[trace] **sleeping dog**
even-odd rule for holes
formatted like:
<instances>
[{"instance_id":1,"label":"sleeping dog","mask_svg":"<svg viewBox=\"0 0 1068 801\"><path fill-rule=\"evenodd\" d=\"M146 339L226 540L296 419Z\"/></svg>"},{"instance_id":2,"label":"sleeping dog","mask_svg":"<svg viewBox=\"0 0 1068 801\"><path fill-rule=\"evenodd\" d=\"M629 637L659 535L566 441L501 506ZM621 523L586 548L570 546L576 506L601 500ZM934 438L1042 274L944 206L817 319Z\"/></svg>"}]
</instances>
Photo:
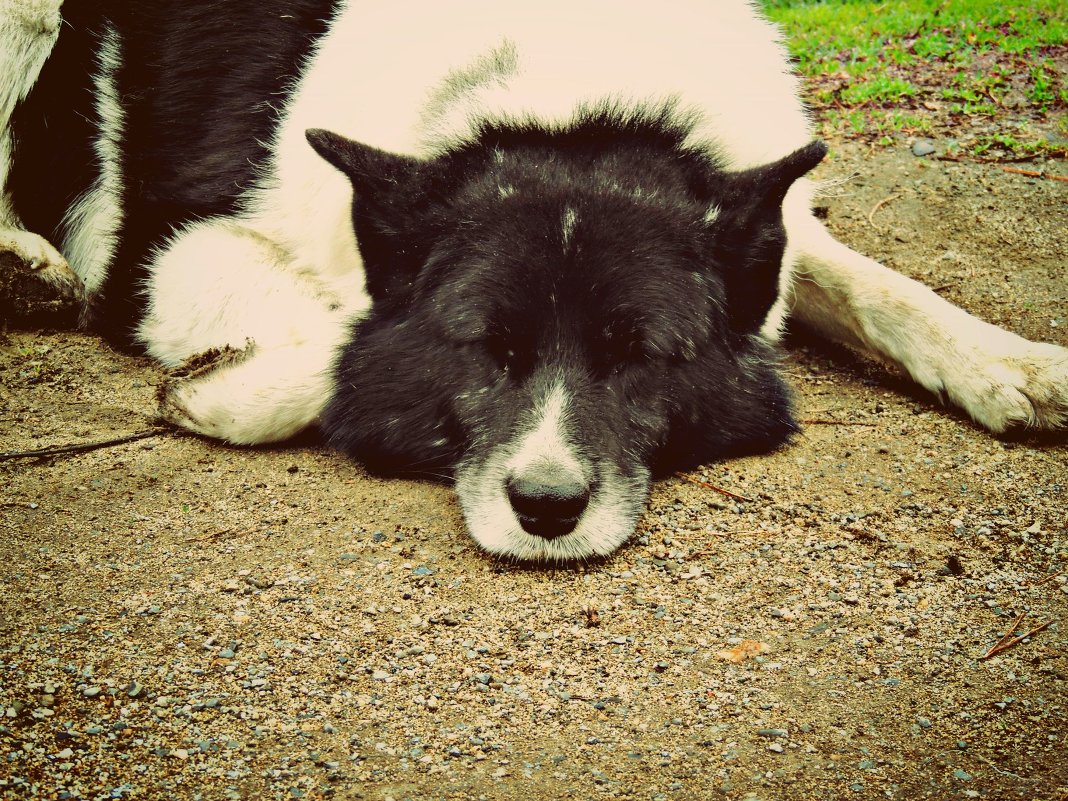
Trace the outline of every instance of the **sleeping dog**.
<instances>
[{"instance_id":1,"label":"sleeping dog","mask_svg":"<svg viewBox=\"0 0 1068 801\"><path fill-rule=\"evenodd\" d=\"M804 176L822 159L777 31L745 0L670 0L654 5L597 0L562 2L318 0L0 0L0 246L22 257L27 275L85 303L84 323L121 344L140 348L174 371L161 403L165 418L192 431L242 445L282 440L317 422L331 443L374 468L395 471L452 471L468 527L483 549L519 559L558 561L611 553L633 532L653 475L720 458L773 449L797 430L773 349L788 312L833 338L898 367L995 433L1014 426L1057 427L1068 421L1068 350L1029 342L975 319L928 290L836 242L809 211L815 185Z\"/></svg>"}]
</instances>

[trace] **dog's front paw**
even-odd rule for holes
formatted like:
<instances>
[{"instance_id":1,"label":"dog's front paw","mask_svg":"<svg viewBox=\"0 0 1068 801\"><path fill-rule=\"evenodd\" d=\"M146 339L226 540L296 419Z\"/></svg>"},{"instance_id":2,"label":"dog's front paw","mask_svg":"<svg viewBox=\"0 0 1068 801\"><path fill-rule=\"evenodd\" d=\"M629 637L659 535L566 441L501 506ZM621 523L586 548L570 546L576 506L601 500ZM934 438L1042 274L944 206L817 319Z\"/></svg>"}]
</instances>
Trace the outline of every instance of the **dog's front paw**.
<instances>
[{"instance_id":1,"label":"dog's front paw","mask_svg":"<svg viewBox=\"0 0 1068 801\"><path fill-rule=\"evenodd\" d=\"M230 440L229 429L234 421L226 402L225 392L220 393L222 374L225 370L248 359L254 351L254 345L249 341L244 349L228 347L213 349L197 354L170 372L158 391L159 415L162 420L195 433L219 439Z\"/></svg>"},{"instance_id":2,"label":"dog's front paw","mask_svg":"<svg viewBox=\"0 0 1068 801\"><path fill-rule=\"evenodd\" d=\"M0 307L6 319L37 322L70 318L74 319L85 305L86 295L83 283L56 248L41 236L27 231L3 228L0 232Z\"/></svg>"},{"instance_id":3,"label":"dog's front paw","mask_svg":"<svg viewBox=\"0 0 1068 801\"><path fill-rule=\"evenodd\" d=\"M961 358L943 373L944 390L950 400L967 412L976 422L998 434L1017 427L1050 430L1068 427L1068 349L1054 345L1031 342L1004 331L995 330L996 335L976 342L960 354Z\"/></svg>"}]
</instances>

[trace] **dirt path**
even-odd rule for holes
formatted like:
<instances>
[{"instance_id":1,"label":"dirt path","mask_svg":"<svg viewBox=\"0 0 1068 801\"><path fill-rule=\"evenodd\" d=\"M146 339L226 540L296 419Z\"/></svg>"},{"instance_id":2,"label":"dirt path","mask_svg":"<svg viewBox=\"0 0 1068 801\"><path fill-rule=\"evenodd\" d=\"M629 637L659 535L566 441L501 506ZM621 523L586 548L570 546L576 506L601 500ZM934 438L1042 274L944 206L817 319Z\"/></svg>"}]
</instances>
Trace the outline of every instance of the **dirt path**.
<instances>
[{"instance_id":1,"label":"dirt path","mask_svg":"<svg viewBox=\"0 0 1068 801\"><path fill-rule=\"evenodd\" d=\"M684 479L659 483L636 539L606 564L556 571L521 569L489 561L470 543L448 486L372 478L311 440L284 448L240 451L192 438L164 436L71 456L0 462L0 716L0 795L6 798L683 799L1068 798L1068 582L1059 572L1068 567L1068 451L1063 442L1001 442L987 436L903 382L837 351L799 340L787 360L802 419L814 420L794 445L772 456L709 466L697 477L751 499L741 503ZM937 287L945 297L1028 336L1068 344L1065 184L1005 172L998 166L950 163L847 147L822 176L860 174L828 201L831 225L845 241ZM99 439L149 428L160 373L148 362L115 355L90 336L9 331L0 347L0 452ZM1052 625L1000 655L980 660L1022 613L1019 630ZM767 649L739 664L725 659L751 639Z\"/></svg>"}]
</instances>

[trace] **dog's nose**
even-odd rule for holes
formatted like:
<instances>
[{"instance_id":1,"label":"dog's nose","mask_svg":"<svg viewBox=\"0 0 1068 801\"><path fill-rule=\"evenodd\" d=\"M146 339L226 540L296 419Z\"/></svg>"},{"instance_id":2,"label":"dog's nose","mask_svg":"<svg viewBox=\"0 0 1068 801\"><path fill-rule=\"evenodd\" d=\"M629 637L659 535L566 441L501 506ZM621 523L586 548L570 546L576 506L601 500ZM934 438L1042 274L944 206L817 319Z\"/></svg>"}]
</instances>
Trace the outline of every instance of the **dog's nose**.
<instances>
[{"instance_id":1,"label":"dog's nose","mask_svg":"<svg viewBox=\"0 0 1068 801\"><path fill-rule=\"evenodd\" d=\"M590 488L587 483L567 477L559 478L543 475L514 477L507 482L507 491L510 502L523 529L533 535L548 539L552 539L566 535L574 529L587 506L590 496Z\"/></svg>"}]
</instances>

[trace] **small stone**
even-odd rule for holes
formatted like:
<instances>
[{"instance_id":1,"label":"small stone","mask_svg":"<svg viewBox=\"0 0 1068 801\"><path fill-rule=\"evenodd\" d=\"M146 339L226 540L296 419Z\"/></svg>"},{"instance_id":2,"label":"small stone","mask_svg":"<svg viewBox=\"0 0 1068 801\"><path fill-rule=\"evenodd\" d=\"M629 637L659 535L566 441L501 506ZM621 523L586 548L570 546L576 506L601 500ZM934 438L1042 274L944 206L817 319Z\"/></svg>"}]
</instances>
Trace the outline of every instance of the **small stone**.
<instances>
[{"instance_id":1,"label":"small stone","mask_svg":"<svg viewBox=\"0 0 1068 801\"><path fill-rule=\"evenodd\" d=\"M372 673L372 679L376 681L384 681L389 678L389 674L385 671L381 670L377 670Z\"/></svg>"},{"instance_id":2,"label":"small stone","mask_svg":"<svg viewBox=\"0 0 1068 801\"><path fill-rule=\"evenodd\" d=\"M930 155L936 152L936 148L930 140L922 139L918 139L912 144L911 151L914 156L921 157Z\"/></svg>"},{"instance_id":3,"label":"small stone","mask_svg":"<svg viewBox=\"0 0 1068 801\"><path fill-rule=\"evenodd\" d=\"M127 689L127 695L131 698L136 698L142 694L144 688L137 680L131 682Z\"/></svg>"},{"instance_id":4,"label":"small stone","mask_svg":"<svg viewBox=\"0 0 1068 801\"><path fill-rule=\"evenodd\" d=\"M99 696L103 689L99 686L91 686L85 688L82 692L83 696L87 698L93 698Z\"/></svg>"},{"instance_id":5,"label":"small stone","mask_svg":"<svg viewBox=\"0 0 1068 801\"><path fill-rule=\"evenodd\" d=\"M962 781L972 781L973 778L971 774L961 769L956 769L953 774L954 777Z\"/></svg>"},{"instance_id":6,"label":"small stone","mask_svg":"<svg viewBox=\"0 0 1068 801\"><path fill-rule=\"evenodd\" d=\"M929 719L922 717L918 717L916 722L920 727L925 729L931 727L932 723Z\"/></svg>"},{"instance_id":7,"label":"small stone","mask_svg":"<svg viewBox=\"0 0 1068 801\"><path fill-rule=\"evenodd\" d=\"M758 736L773 738L788 737L788 732L786 729L776 728L767 728L765 729L761 729L757 731Z\"/></svg>"},{"instance_id":8,"label":"small stone","mask_svg":"<svg viewBox=\"0 0 1068 801\"><path fill-rule=\"evenodd\" d=\"M784 753L784 748L781 744L777 743L773 743L768 746L768 750L775 753Z\"/></svg>"}]
</instances>

